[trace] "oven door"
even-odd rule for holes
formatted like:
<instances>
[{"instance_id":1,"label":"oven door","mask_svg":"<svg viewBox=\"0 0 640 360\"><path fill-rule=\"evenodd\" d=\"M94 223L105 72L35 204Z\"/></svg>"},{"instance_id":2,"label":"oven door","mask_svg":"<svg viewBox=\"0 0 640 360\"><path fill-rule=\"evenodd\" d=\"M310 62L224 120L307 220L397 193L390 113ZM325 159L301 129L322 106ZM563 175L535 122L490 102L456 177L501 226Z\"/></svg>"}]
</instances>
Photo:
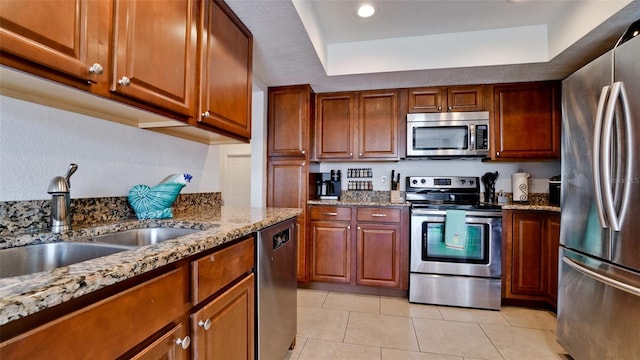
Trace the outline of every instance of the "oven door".
<instances>
[{"instance_id":1,"label":"oven door","mask_svg":"<svg viewBox=\"0 0 640 360\"><path fill-rule=\"evenodd\" d=\"M441 210L431 210L413 209L411 217L411 272L418 273L455 275L501 278L501 241L502 227L501 212L468 211L466 216L467 234L467 245L464 249L446 247L444 239L446 212Z\"/></svg>"}]
</instances>

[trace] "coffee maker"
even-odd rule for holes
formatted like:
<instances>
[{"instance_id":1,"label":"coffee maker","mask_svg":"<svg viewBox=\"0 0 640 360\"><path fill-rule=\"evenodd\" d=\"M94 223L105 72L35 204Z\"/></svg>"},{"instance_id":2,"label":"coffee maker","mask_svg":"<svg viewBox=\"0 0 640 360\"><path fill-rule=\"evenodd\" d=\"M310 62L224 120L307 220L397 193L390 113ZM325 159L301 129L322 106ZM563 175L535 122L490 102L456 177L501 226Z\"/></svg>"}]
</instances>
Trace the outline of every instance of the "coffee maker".
<instances>
[{"instance_id":1,"label":"coffee maker","mask_svg":"<svg viewBox=\"0 0 640 360\"><path fill-rule=\"evenodd\" d=\"M339 200L341 193L341 174L340 170L331 170L331 172L323 173L309 173L309 192L310 199L325 200Z\"/></svg>"}]
</instances>

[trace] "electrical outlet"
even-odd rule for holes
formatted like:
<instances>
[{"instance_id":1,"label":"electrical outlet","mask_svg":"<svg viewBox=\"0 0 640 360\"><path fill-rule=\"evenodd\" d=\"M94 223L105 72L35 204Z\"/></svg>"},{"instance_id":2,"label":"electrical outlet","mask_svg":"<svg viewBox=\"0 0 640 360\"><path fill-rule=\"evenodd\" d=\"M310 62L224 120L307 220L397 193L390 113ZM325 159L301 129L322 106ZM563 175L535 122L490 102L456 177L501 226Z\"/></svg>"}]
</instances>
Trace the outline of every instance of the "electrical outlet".
<instances>
[{"instance_id":1,"label":"electrical outlet","mask_svg":"<svg viewBox=\"0 0 640 360\"><path fill-rule=\"evenodd\" d=\"M387 176L382 176L381 179L381 185L386 185L387 183Z\"/></svg>"}]
</instances>

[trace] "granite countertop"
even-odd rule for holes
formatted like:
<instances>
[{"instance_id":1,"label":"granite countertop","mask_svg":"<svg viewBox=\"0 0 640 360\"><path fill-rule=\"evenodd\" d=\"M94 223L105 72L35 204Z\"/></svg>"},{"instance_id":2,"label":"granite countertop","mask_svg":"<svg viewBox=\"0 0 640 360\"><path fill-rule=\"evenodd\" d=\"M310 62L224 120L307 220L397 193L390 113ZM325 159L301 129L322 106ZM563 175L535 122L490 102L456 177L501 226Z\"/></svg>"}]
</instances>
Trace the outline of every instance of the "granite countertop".
<instances>
[{"instance_id":1,"label":"granite countertop","mask_svg":"<svg viewBox=\"0 0 640 360\"><path fill-rule=\"evenodd\" d=\"M403 200L401 203L394 203L388 200L359 200L308 200L307 203L309 205L322 205L345 206L403 206L408 207L412 205L410 203Z\"/></svg>"},{"instance_id":2,"label":"granite countertop","mask_svg":"<svg viewBox=\"0 0 640 360\"><path fill-rule=\"evenodd\" d=\"M560 213L562 209L558 206L549 205L535 204L519 204L511 203L509 204L502 205L502 210L516 210L539 211L545 211L556 212Z\"/></svg>"},{"instance_id":3,"label":"granite countertop","mask_svg":"<svg viewBox=\"0 0 640 360\"><path fill-rule=\"evenodd\" d=\"M195 214L176 216L172 219L158 220L122 220L90 227L74 229L62 235L58 235L47 232L0 238L0 248L55 241L70 241L82 237L146 227L169 227L202 229L203 231L155 244L141 247L45 272L0 279L0 325L16 320L37 312L147 272L225 243L301 214L302 209L266 208L235 208L223 207Z\"/></svg>"}]
</instances>

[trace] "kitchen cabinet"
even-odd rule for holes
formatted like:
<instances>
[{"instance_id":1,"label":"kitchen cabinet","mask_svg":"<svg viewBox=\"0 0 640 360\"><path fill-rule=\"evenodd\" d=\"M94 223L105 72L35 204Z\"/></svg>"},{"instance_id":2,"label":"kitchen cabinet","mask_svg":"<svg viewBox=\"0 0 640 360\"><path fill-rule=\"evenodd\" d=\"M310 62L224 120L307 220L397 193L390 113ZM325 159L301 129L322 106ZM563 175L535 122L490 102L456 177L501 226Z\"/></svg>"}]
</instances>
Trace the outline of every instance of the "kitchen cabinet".
<instances>
[{"instance_id":1,"label":"kitchen cabinet","mask_svg":"<svg viewBox=\"0 0 640 360\"><path fill-rule=\"evenodd\" d=\"M401 277L402 251L401 242L402 238L401 209L393 209L362 207L356 209L357 230L356 243L356 257L357 261L356 284L361 285L396 288L401 286L402 275Z\"/></svg>"},{"instance_id":2,"label":"kitchen cabinet","mask_svg":"<svg viewBox=\"0 0 640 360\"><path fill-rule=\"evenodd\" d=\"M114 2L113 70L110 88L113 92L187 116L191 115L195 105L195 89L197 37L195 24L197 13L196 0L180 1L160 1L118 0Z\"/></svg>"},{"instance_id":3,"label":"kitchen cabinet","mask_svg":"<svg viewBox=\"0 0 640 360\"><path fill-rule=\"evenodd\" d=\"M304 212L297 218L297 278L299 282L304 283L308 281L307 264L307 235L306 221L307 217L306 204L308 197L308 163L310 154L313 123L314 93L309 85L294 85L296 86L272 87L268 90L267 162L267 207L280 207L301 208Z\"/></svg>"},{"instance_id":4,"label":"kitchen cabinet","mask_svg":"<svg viewBox=\"0 0 640 360\"><path fill-rule=\"evenodd\" d=\"M408 230L404 224L408 224L408 208L397 207L309 205L310 221L310 255L312 288L314 282L340 284L350 286L339 288L343 291L377 291L374 289L389 289L403 291L408 290Z\"/></svg>"},{"instance_id":5,"label":"kitchen cabinet","mask_svg":"<svg viewBox=\"0 0 640 360\"><path fill-rule=\"evenodd\" d=\"M201 90L198 123L205 127L211 127L240 138L245 139L251 139L252 56L253 40L251 33L224 2L219 0L204 0L203 19L200 48L201 60Z\"/></svg>"},{"instance_id":6,"label":"kitchen cabinet","mask_svg":"<svg viewBox=\"0 0 640 360\"><path fill-rule=\"evenodd\" d=\"M24 99L75 111L192 140L208 143L229 142L229 138L247 142L251 138L252 35L226 4L220 0L154 1L136 0L67 0L61 1L36 0L27 2L1 1L0 46L0 63L55 82L68 85L100 97L96 99L90 96L60 97L48 82L45 89L24 90L19 78L3 84L14 90L13 94ZM120 104L155 113L150 115ZM113 107L106 99L119 102Z\"/></svg>"},{"instance_id":7,"label":"kitchen cabinet","mask_svg":"<svg viewBox=\"0 0 640 360\"><path fill-rule=\"evenodd\" d=\"M190 338L188 335L188 327L181 323L172 328L150 345L131 357L132 360L158 360L162 359L183 360L189 359L188 352L190 345Z\"/></svg>"},{"instance_id":8,"label":"kitchen cabinet","mask_svg":"<svg viewBox=\"0 0 640 360\"><path fill-rule=\"evenodd\" d=\"M268 120L267 131L268 135L267 148L268 157L297 157L306 158L311 148L312 120L314 103L312 99L314 95L310 85L295 85L297 86L274 87L268 89Z\"/></svg>"},{"instance_id":9,"label":"kitchen cabinet","mask_svg":"<svg viewBox=\"0 0 640 360\"><path fill-rule=\"evenodd\" d=\"M105 2L90 0L61 1L55 2L48 0L35 0L27 2L15 1L0 1L0 63L66 83L71 82L73 85L88 89L93 82L104 81L103 75L106 58L100 57L100 42L107 43L108 28L102 28L103 24L100 20L100 15L104 8Z\"/></svg>"},{"instance_id":10,"label":"kitchen cabinet","mask_svg":"<svg viewBox=\"0 0 640 360\"><path fill-rule=\"evenodd\" d=\"M414 88L409 89L408 106L408 113L414 113L444 112L453 111L480 111L484 110L484 86L480 85L472 86L436 87Z\"/></svg>"},{"instance_id":11,"label":"kitchen cabinet","mask_svg":"<svg viewBox=\"0 0 640 360\"><path fill-rule=\"evenodd\" d=\"M556 213L536 211L524 211L504 210L503 215L503 258L504 290L503 297L509 300L537 303L545 303L554 308L556 307L557 293L559 234L560 215Z\"/></svg>"},{"instance_id":12,"label":"kitchen cabinet","mask_svg":"<svg viewBox=\"0 0 640 360\"><path fill-rule=\"evenodd\" d=\"M399 160L399 120L400 116L399 101L399 90L373 90L358 92L325 93L316 95L316 118L314 159L319 161L328 160L351 161L386 160L392 161Z\"/></svg>"},{"instance_id":13,"label":"kitchen cabinet","mask_svg":"<svg viewBox=\"0 0 640 360\"><path fill-rule=\"evenodd\" d=\"M249 360L254 359L254 334L255 322L254 309L255 305L254 288L254 275L249 275L241 281L192 315L193 343L193 359L242 359Z\"/></svg>"},{"instance_id":14,"label":"kitchen cabinet","mask_svg":"<svg viewBox=\"0 0 640 360\"><path fill-rule=\"evenodd\" d=\"M522 159L535 160L550 160L559 159L560 153L561 118L560 98L561 88L559 81L551 82L523 83L496 85L492 87L493 99L493 105L490 132L491 143L490 152L492 160L518 160Z\"/></svg>"},{"instance_id":15,"label":"kitchen cabinet","mask_svg":"<svg viewBox=\"0 0 640 360\"><path fill-rule=\"evenodd\" d=\"M310 280L338 283L351 283L352 271L351 267L352 261L351 211L351 207L323 206L311 206L310 211L309 241L310 245Z\"/></svg>"}]
</instances>

